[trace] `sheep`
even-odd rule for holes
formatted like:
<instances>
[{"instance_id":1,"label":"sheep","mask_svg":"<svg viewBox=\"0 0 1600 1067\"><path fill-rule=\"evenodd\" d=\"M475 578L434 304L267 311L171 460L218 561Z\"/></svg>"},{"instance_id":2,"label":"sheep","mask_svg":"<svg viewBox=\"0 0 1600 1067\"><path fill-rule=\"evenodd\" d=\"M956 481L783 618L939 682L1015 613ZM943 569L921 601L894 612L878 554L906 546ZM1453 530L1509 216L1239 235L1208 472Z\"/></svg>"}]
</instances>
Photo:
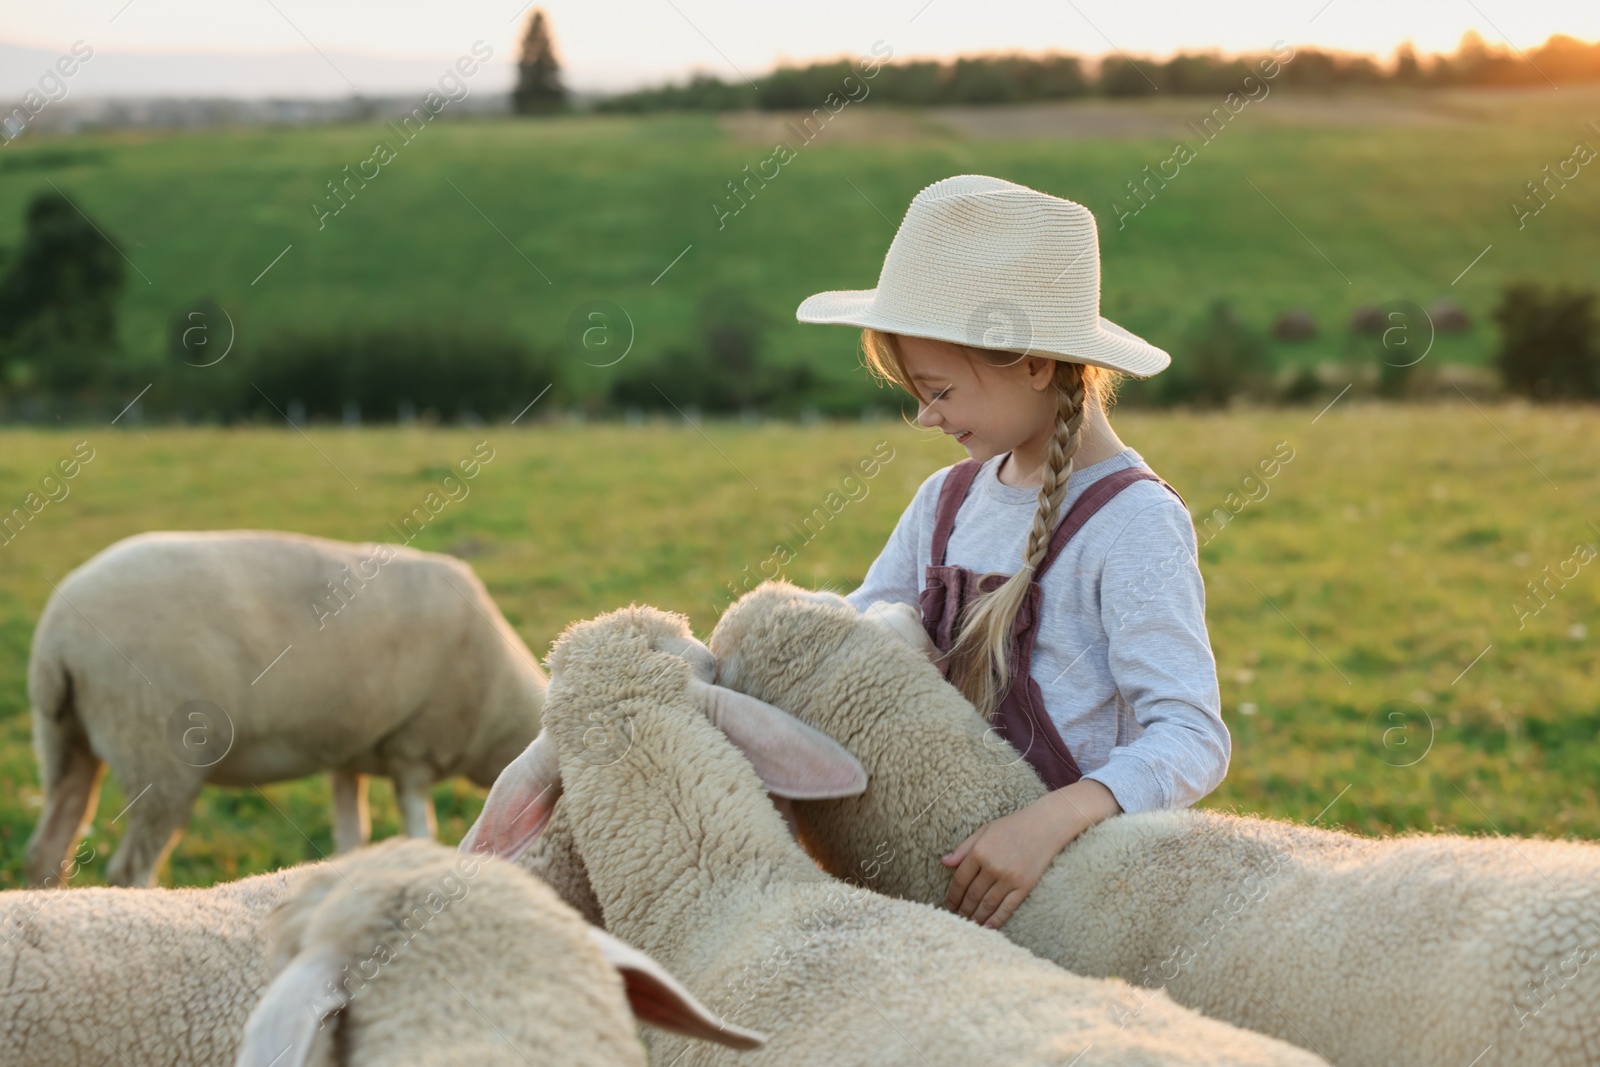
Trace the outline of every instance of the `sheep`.
<instances>
[{"instance_id":1,"label":"sheep","mask_svg":"<svg viewBox=\"0 0 1600 1067\"><path fill-rule=\"evenodd\" d=\"M336 848L345 852L370 838L365 774L390 776L408 835L428 838L436 833L430 786L459 773L486 787L537 733L545 674L467 565L447 556L386 544L364 546L295 534L264 531L150 532L117 542L63 578L47 603L35 633L29 669L34 741L46 799L25 859L30 884L39 886L67 853L94 808L106 763L129 799L127 828L105 874L111 885L152 885L203 785L250 786L332 771Z\"/></svg>"},{"instance_id":2,"label":"sheep","mask_svg":"<svg viewBox=\"0 0 1600 1067\"><path fill-rule=\"evenodd\" d=\"M1307 826L1205 810L1162 810L1114 817L1085 832L1062 852L1001 931L1021 946L1080 975L1118 977L1167 992L1178 1002L1223 1020L1310 1047L1341 1067L1402 1063L1455 1067L1503 1063L1569 1065L1600 1063L1600 888L1600 848L1583 843L1425 835L1378 840ZM878 607L866 618L837 596L770 582L727 608L709 641L717 660L717 681L783 708L845 744L867 767L873 785L859 797L794 804L802 837L825 870L858 876L870 861L873 888L909 900L943 904L952 875L939 856L980 826L1042 797L1046 789L1027 763L992 731L925 657L910 607Z\"/></svg>"},{"instance_id":3,"label":"sheep","mask_svg":"<svg viewBox=\"0 0 1600 1067\"><path fill-rule=\"evenodd\" d=\"M603 914L588 877L587 870L573 840L566 809L558 804L542 834L530 847L515 858L514 863L546 883L591 926L604 928Z\"/></svg>"},{"instance_id":4,"label":"sheep","mask_svg":"<svg viewBox=\"0 0 1600 1067\"><path fill-rule=\"evenodd\" d=\"M267 920L270 913L310 878L347 870L345 858L306 864L200 889L80 888L0 892L0 1047L13 1049L7 1060L39 1067L126 1067L129 1062L177 1067L211 1067L234 1063L246 1019L268 984ZM599 910L566 827L563 806L558 805L547 833L516 861L518 866L543 880L592 924L599 921Z\"/></svg>"},{"instance_id":5,"label":"sheep","mask_svg":"<svg viewBox=\"0 0 1600 1067\"><path fill-rule=\"evenodd\" d=\"M857 794L867 785L860 765L836 743L771 706L710 684L714 662L678 616L635 605L566 629L550 653L551 678L541 736L501 774L461 847L512 857L540 832L558 795L611 932L648 951L729 1020L769 1032L769 1043L738 1062L932 1067L945 1064L1312 1064L1324 1061L1288 1044L1206 1019L1154 993L1138 1015L1124 1009L1133 990L1124 982L1076 977L947 912L852 887L823 873L791 837L766 791L794 800ZM647 1035L654 1063L733 1063L723 1049L691 1049L672 1035Z\"/></svg>"},{"instance_id":6,"label":"sheep","mask_svg":"<svg viewBox=\"0 0 1600 1067\"><path fill-rule=\"evenodd\" d=\"M38 1067L125 1067L129 1063L198 1067L231 1063L248 1013L265 986L263 929L267 916L317 864L309 864L203 889L86 888L8 891L0 895L0 1046L11 1049L6 1061Z\"/></svg>"},{"instance_id":7,"label":"sheep","mask_svg":"<svg viewBox=\"0 0 1600 1067\"><path fill-rule=\"evenodd\" d=\"M546 885L497 858L454 851L428 840L392 839L367 848L306 878L267 920L275 975L246 1023L237 1067L302 1067L307 1064L380 1065L459 1063L516 1065L533 1061L589 1067L643 1067L645 1062L623 991L646 1022L738 1049L759 1047L765 1036L723 1024L652 959L586 923Z\"/></svg>"}]
</instances>

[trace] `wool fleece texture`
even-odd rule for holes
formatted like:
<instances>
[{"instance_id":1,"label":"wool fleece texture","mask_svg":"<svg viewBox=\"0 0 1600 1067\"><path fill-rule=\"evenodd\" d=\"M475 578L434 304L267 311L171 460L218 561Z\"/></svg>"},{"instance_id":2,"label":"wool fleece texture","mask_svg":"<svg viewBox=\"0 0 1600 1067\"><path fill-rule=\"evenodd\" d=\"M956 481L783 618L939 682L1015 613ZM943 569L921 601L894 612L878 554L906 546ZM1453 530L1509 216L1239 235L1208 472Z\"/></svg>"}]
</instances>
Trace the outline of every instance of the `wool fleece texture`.
<instances>
[{"instance_id":1,"label":"wool fleece texture","mask_svg":"<svg viewBox=\"0 0 1600 1067\"><path fill-rule=\"evenodd\" d=\"M34 1067L127 1067L128 1063L184 1067L233 1065L245 1021L267 983L266 917L318 865L312 864L202 889L135 889L92 887L54 890L19 890L0 893L0 1042L5 1062Z\"/></svg>"},{"instance_id":2,"label":"wool fleece texture","mask_svg":"<svg viewBox=\"0 0 1600 1067\"><path fill-rule=\"evenodd\" d=\"M320 1067L423 1067L445 1061L518 1067L531 1061L587 1067L645 1067L621 976L605 960L587 924L544 883L493 857L460 854L434 842L391 838L322 868L273 914L269 928L277 977L249 1021L241 1064L305 1064ZM318 1007L331 1013L315 1032L307 1058L285 1052L283 1032L319 1024L305 1022Z\"/></svg>"},{"instance_id":3,"label":"wool fleece texture","mask_svg":"<svg viewBox=\"0 0 1600 1067\"><path fill-rule=\"evenodd\" d=\"M1379 839L1202 809L1118 815L1094 826L1062 851L1000 933L1076 974L1124 978L1220 1019L1311 1048L1341 1067L1532 1065L1570 1067L1600 1064L1600 847L1585 843L1430 834ZM859 797L793 804L803 841L827 870L904 899L942 904L952 875L938 858L979 827L1043 797L1045 788L1026 760L995 734L900 629L863 617L837 596L768 582L729 607L710 638L720 683L777 705L844 744L868 771L870 785ZM1149 989L1133 992L1126 1009L1137 1016Z\"/></svg>"},{"instance_id":4,"label":"wool fleece texture","mask_svg":"<svg viewBox=\"0 0 1600 1067\"><path fill-rule=\"evenodd\" d=\"M198 889L81 888L0 892L0 1049L8 1050L1 1062L41 1067L127 1067L128 1063L183 1067L233 1067L246 1019L269 982L266 923L271 912L306 879L341 867L342 859L309 864ZM515 864L547 883L586 920L598 924L600 913L559 804L546 833Z\"/></svg>"},{"instance_id":5,"label":"wool fleece texture","mask_svg":"<svg viewBox=\"0 0 1600 1067\"><path fill-rule=\"evenodd\" d=\"M707 686L695 686L695 666L669 651L694 641L684 618L637 605L569 628L554 645L544 727L558 750L562 802L611 932L653 955L725 1019L769 1034L765 1048L740 1053L708 1046L689 1048L676 1035L648 1033L652 1062L705 1065L817 1064L832 1067L942 1067L955 1064L1064 1065L1314 1064L1324 1061L1293 1046L1205 1018L1156 993L1142 993L1144 1009L1133 1015L1120 1008L1136 995L1125 982L1077 977L946 911L877 894L830 877L795 843L750 761L724 734L734 709L719 707L723 731L708 720ZM532 800L496 788L481 819L487 822Z\"/></svg>"}]
</instances>

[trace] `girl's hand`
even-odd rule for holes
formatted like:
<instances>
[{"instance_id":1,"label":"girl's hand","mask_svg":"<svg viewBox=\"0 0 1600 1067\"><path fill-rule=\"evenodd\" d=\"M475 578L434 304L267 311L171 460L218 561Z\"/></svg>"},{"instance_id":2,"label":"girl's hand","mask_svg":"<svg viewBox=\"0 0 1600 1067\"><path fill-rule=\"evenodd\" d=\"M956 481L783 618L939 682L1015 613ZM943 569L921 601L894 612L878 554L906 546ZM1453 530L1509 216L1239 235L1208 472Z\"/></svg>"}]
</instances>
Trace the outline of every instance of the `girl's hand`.
<instances>
[{"instance_id":1,"label":"girl's hand","mask_svg":"<svg viewBox=\"0 0 1600 1067\"><path fill-rule=\"evenodd\" d=\"M1001 927L1037 884L1042 875L1060 851L1086 829L1121 810L1110 790L1097 781L1085 779L1047 794L1026 807L980 827L941 860L947 867L956 867L944 906L989 928Z\"/></svg>"}]
</instances>

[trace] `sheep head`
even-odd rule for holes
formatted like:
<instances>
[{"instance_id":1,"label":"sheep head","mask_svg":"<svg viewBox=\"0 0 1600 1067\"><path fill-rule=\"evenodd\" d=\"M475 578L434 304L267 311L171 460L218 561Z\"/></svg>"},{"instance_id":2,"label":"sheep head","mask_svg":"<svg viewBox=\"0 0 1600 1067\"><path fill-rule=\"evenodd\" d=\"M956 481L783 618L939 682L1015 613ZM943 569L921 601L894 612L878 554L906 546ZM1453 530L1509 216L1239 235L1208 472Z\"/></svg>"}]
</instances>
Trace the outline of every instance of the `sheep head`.
<instances>
[{"instance_id":1,"label":"sheep head","mask_svg":"<svg viewBox=\"0 0 1600 1067\"><path fill-rule=\"evenodd\" d=\"M627 703L648 714L650 703L680 697L700 710L748 759L770 794L778 798L812 800L860 795L866 788L866 775L858 760L832 738L768 703L712 682L716 662L710 650L693 636L684 617L634 605L571 627L558 639L550 657L551 677L545 712L547 727L495 781L481 814L459 846L465 852L489 852L511 859L525 851L542 831L563 789L557 736L566 737L568 753L592 763L628 758L632 737L620 716L585 727L578 719L582 686L597 684L605 671L596 670L625 651L630 663L641 665L642 684L623 686L613 711Z\"/></svg>"},{"instance_id":2,"label":"sheep head","mask_svg":"<svg viewBox=\"0 0 1600 1067\"><path fill-rule=\"evenodd\" d=\"M891 637L927 660L936 661L939 654L922 625L920 611L907 603L879 602L860 613L837 594L807 590L783 581L768 581L745 595L726 610L710 638L719 684L786 707L801 690L841 648L859 646L863 640L878 641L887 656L905 656L876 635Z\"/></svg>"},{"instance_id":3,"label":"sheep head","mask_svg":"<svg viewBox=\"0 0 1600 1067\"><path fill-rule=\"evenodd\" d=\"M453 904L465 900L481 859L454 854L432 841L392 839L356 852L337 868L319 871L269 916L267 932L274 949L275 976L247 1021L237 1067L300 1067L312 1061L318 1034L330 1016L349 1007L353 997L347 979L351 964L363 956L387 964L399 954L376 956L371 935L376 921L402 901L435 912L431 897ZM549 889L533 879L550 912L539 931L572 953L594 952L620 976L627 1001L637 1019L663 1029L739 1049L758 1048L766 1042L765 1034L728 1024L707 1008L654 958L599 929L564 918L567 909ZM575 924L582 929L577 940L562 932Z\"/></svg>"}]
</instances>

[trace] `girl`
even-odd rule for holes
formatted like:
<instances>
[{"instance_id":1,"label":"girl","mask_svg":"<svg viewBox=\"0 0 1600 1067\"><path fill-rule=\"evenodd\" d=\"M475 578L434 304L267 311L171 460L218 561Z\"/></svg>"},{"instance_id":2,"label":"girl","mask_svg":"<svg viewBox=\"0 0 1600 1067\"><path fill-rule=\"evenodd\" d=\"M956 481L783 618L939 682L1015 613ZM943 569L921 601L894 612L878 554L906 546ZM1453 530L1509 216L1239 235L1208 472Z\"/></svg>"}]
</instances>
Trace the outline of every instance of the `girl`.
<instances>
[{"instance_id":1,"label":"girl","mask_svg":"<svg viewBox=\"0 0 1600 1067\"><path fill-rule=\"evenodd\" d=\"M996 178L964 174L931 184L915 197L888 251L877 289L818 293L799 305L799 321L859 325L870 370L918 398L918 424L952 435L971 457L926 479L850 602L860 611L877 600L917 604L943 671L1040 775L1051 792L1023 809L982 826L942 859L953 871L945 906L991 928L1004 924L1058 853L1088 827L1117 813L1188 805L1216 788L1231 752L1207 630L1194 527L1183 500L1113 431L1106 416L1122 373L1144 378L1169 365L1167 354L1099 316L1098 239L1093 217L1083 206Z\"/></svg>"}]
</instances>

